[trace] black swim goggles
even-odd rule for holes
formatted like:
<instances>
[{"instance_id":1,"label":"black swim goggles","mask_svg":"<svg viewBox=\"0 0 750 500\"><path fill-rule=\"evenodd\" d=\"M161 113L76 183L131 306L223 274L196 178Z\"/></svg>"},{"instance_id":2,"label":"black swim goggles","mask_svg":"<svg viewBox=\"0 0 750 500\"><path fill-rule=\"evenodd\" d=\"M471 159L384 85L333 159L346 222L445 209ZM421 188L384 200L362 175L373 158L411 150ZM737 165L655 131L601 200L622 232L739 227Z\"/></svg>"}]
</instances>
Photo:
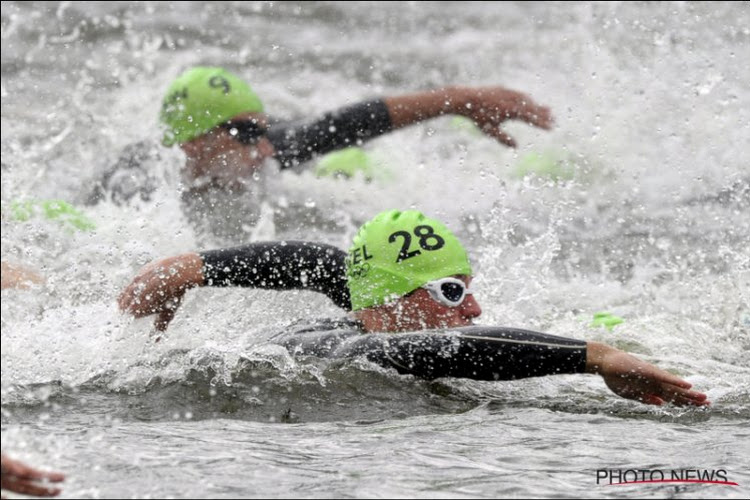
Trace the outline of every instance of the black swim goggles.
<instances>
[{"instance_id":1,"label":"black swim goggles","mask_svg":"<svg viewBox=\"0 0 750 500\"><path fill-rule=\"evenodd\" d=\"M426 289L434 300L448 307L457 307L461 305L467 295L473 294L473 292L462 280L452 277L448 277L429 282L421 287Z\"/></svg>"},{"instance_id":2,"label":"black swim goggles","mask_svg":"<svg viewBox=\"0 0 750 500\"><path fill-rule=\"evenodd\" d=\"M254 119L249 119L245 120L233 120L220 124L219 127L228 131L233 138L244 145L252 146L256 145L267 132L267 128Z\"/></svg>"}]
</instances>

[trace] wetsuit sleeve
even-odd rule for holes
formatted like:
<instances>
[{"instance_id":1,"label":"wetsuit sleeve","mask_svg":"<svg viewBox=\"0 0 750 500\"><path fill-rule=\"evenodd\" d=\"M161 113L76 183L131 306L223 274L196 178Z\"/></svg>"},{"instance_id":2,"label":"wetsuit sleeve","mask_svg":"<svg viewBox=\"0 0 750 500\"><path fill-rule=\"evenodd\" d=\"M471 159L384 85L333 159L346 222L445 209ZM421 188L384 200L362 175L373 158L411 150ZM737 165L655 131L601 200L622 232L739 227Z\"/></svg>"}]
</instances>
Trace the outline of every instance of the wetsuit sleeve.
<instances>
[{"instance_id":1,"label":"wetsuit sleeve","mask_svg":"<svg viewBox=\"0 0 750 500\"><path fill-rule=\"evenodd\" d=\"M325 294L338 306L351 311L351 302L345 276L345 252L333 246L309 242L295 241L277 241L273 242L256 243L245 246L199 253L204 262L203 271L206 285L223 287L232 286L250 287L277 290L309 289Z\"/></svg>"},{"instance_id":2,"label":"wetsuit sleeve","mask_svg":"<svg viewBox=\"0 0 750 500\"><path fill-rule=\"evenodd\" d=\"M327 114L315 121L297 124L282 124L272 125L266 135L276 150L275 157L280 161L282 168L288 168L307 161L317 154L322 154L345 147L354 146L392 130L392 123L386 103L381 99L356 104Z\"/></svg>"},{"instance_id":3,"label":"wetsuit sleeve","mask_svg":"<svg viewBox=\"0 0 750 500\"><path fill-rule=\"evenodd\" d=\"M417 333L368 336L347 347L348 355L361 355L382 366L395 368L399 373L408 374L427 379L446 377L468 378L478 380L508 380L558 374L584 373L586 365L586 342L552 335L511 328L481 327L461 328L458 333Z\"/></svg>"}]
</instances>

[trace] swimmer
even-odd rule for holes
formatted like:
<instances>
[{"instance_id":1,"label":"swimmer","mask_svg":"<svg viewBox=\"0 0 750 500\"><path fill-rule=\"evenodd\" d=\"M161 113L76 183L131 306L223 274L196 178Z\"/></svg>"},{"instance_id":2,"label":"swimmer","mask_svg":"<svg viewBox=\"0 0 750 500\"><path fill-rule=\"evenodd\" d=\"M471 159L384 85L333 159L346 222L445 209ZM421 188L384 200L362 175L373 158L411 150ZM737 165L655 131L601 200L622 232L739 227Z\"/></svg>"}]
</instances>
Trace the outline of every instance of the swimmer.
<instances>
[{"instance_id":1,"label":"swimmer","mask_svg":"<svg viewBox=\"0 0 750 500\"><path fill-rule=\"evenodd\" d=\"M553 121L549 108L537 104L525 94L499 87L446 87L407 95L372 99L341 108L316 119L290 123L274 123L265 112L264 104L247 83L233 73L218 67L193 67L176 78L169 86L162 102L160 120L166 131L161 143L166 147L179 146L186 156L184 178L190 189L199 190L211 186L231 191L244 188L257 175L267 159L276 159L282 169L291 168L328 152L361 144L380 135L426 120L445 115L463 116L475 123L485 134L510 147L516 147L516 141L500 127L507 120L519 120L543 129L551 128ZM114 201L124 201L138 194L146 200L154 188L152 174L142 165L159 161L159 154L141 143L139 147L129 147L124 158L105 174L88 201L93 203L110 195Z\"/></svg>"},{"instance_id":2,"label":"swimmer","mask_svg":"<svg viewBox=\"0 0 750 500\"><path fill-rule=\"evenodd\" d=\"M155 325L158 330L166 329L187 289L203 286L237 286L279 290L307 289L325 294L339 307L352 312L351 317L335 327L355 330L361 339L330 349L319 341L316 353L358 355L405 373L430 379L446 376L488 380L506 380L535 376L572 373L591 373L601 375L609 388L620 396L649 404L708 405L707 395L691 390L690 383L622 351L598 342L577 340L512 328L485 327L474 325L482 310L471 289L474 274L465 249L445 225L414 210L400 211L393 210L379 214L361 227L347 253L333 246L308 242L288 241L250 244L246 246L199 253L190 253L153 262L142 269L119 297L119 308L137 317L158 314ZM301 344L288 339L283 344L294 349Z\"/></svg>"}]
</instances>

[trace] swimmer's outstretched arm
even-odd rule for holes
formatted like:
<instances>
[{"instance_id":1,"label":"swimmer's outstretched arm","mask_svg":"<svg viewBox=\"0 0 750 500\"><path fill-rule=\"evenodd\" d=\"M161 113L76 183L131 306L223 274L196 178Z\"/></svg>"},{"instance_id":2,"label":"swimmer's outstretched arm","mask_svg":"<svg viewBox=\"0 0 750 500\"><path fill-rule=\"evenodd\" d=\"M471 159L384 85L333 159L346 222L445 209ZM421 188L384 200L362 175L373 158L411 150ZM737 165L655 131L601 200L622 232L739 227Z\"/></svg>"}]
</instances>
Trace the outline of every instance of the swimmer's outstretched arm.
<instances>
[{"instance_id":1,"label":"swimmer's outstretched arm","mask_svg":"<svg viewBox=\"0 0 750 500\"><path fill-rule=\"evenodd\" d=\"M454 377L481 380L508 380L562 374L590 373L601 375L609 388L620 396L650 404L659 405L669 402L679 405L705 406L709 404L705 394L691 390L690 383L633 356L607 345L514 328L477 326L461 328L453 335L442 332L391 334L383 336L365 336L341 347L344 352L337 353L342 357L363 356L378 364L395 369L399 372L425 378Z\"/></svg>"},{"instance_id":2,"label":"swimmer's outstretched arm","mask_svg":"<svg viewBox=\"0 0 750 500\"><path fill-rule=\"evenodd\" d=\"M516 119L543 129L550 129L553 123L552 113L548 107L536 104L530 97L523 93L499 87L448 87L446 88L397 97L392 97L384 99L388 108L393 128L397 128L442 115L451 114L464 116L474 121L484 133L510 147L516 147L516 142L512 137L500 129L500 125L506 121Z\"/></svg>"},{"instance_id":3,"label":"swimmer's outstretched arm","mask_svg":"<svg viewBox=\"0 0 750 500\"><path fill-rule=\"evenodd\" d=\"M554 121L549 108L537 104L525 94L500 87L447 87L417 93L362 102L333 111L314 121L291 124L278 124L269 129L267 135L275 151L274 155L284 167L290 167L308 160L315 155L350 146L355 146L393 130L443 115L462 115L474 121L484 133L511 147L517 146L515 140L499 128L507 120L517 119L543 129L550 129Z\"/></svg>"},{"instance_id":4,"label":"swimmer's outstretched arm","mask_svg":"<svg viewBox=\"0 0 750 500\"><path fill-rule=\"evenodd\" d=\"M200 253L190 253L155 261L142 268L133 280L120 295L118 302L121 309L138 317L158 314L154 326L162 332L173 318L186 291L194 287L209 286L225 287L229 286L250 287L277 290L306 289L324 293L339 307L350 310L351 304L345 276L345 252L332 246L310 242L292 241L278 241L252 244L246 246Z\"/></svg>"}]
</instances>

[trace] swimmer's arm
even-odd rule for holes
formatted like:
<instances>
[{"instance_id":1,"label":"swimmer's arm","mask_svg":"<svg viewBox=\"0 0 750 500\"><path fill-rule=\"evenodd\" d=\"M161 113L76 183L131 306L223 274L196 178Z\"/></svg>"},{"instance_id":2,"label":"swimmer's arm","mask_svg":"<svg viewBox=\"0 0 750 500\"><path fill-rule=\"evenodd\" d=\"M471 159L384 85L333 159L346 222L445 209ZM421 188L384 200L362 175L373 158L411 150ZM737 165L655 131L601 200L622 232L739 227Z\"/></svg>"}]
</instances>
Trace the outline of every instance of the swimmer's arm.
<instances>
[{"instance_id":1,"label":"swimmer's arm","mask_svg":"<svg viewBox=\"0 0 750 500\"><path fill-rule=\"evenodd\" d=\"M315 156L346 147L360 145L366 141L391 131L393 127L387 105L381 98L359 103L330 112L315 120L298 123L276 125L269 128L267 136L274 149L274 157L278 160L283 168L291 167L309 160Z\"/></svg>"},{"instance_id":2,"label":"swimmer's arm","mask_svg":"<svg viewBox=\"0 0 750 500\"><path fill-rule=\"evenodd\" d=\"M389 112L392 125L394 129L436 117L449 114L464 116L474 121L483 132L510 147L516 147L515 140L499 128L502 123L511 119L518 119L531 125L545 129L551 128L553 121L550 108L536 104L528 95L500 87L447 87L434 90L396 97L391 97L384 99Z\"/></svg>"},{"instance_id":3,"label":"swimmer's arm","mask_svg":"<svg viewBox=\"0 0 750 500\"><path fill-rule=\"evenodd\" d=\"M286 242L256 243L241 247L198 253L189 253L152 262L142 269L120 295L118 302L121 309L138 317L158 314L155 325L158 330L165 330L175 314L185 293L192 288L206 286L235 286L260 288L276 290L307 289L324 293L340 307L350 310L350 301L345 274L344 252L332 246L307 242L290 241Z\"/></svg>"},{"instance_id":4,"label":"swimmer's arm","mask_svg":"<svg viewBox=\"0 0 750 500\"><path fill-rule=\"evenodd\" d=\"M588 373L601 375L609 388L621 397L658 405L670 402L679 405L708 406L707 395L691 390L690 383L622 351L598 342L589 342L513 328L494 328L489 331L465 331L455 336L442 334L432 335L417 334L397 335L387 337L383 361L400 371L429 379L448 376L484 380L510 380L531 377L561 374Z\"/></svg>"},{"instance_id":5,"label":"swimmer's arm","mask_svg":"<svg viewBox=\"0 0 750 500\"><path fill-rule=\"evenodd\" d=\"M413 374L424 378L455 377L479 380L507 380L559 374L583 373L586 366L586 342L519 329L494 327L465 329L456 335L442 333L392 335L387 338L386 352L394 367L411 370Z\"/></svg>"},{"instance_id":6,"label":"swimmer's arm","mask_svg":"<svg viewBox=\"0 0 750 500\"><path fill-rule=\"evenodd\" d=\"M511 119L517 119L544 129L551 128L553 121L549 108L535 103L525 94L500 87L448 87L439 89L363 102L339 109L311 122L271 126L268 132L268 138L275 150L275 156L285 168L307 161L316 155L351 146L355 146L396 129L440 116L451 114L464 116L474 121L484 133L511 147L515 147L515 140L498 127L504 122Z\"/></svg>"},{"instance_id":7,"label":"swimmer's arm","mask_svg":"<svg viewBox=\"0 0 750 500\"><path fill-rule=\"evenodd\" d=\"M278 241L280 242L257 243L241 247L205 252L199 254L204 261L203 272L206 283L210 286L237 286L279 290L290 290L307 289L323 293L339 306L347 310L351 308L345 273L345 252L333 246L311 242L295 241Z\"/></svg>"}]
</instances>

